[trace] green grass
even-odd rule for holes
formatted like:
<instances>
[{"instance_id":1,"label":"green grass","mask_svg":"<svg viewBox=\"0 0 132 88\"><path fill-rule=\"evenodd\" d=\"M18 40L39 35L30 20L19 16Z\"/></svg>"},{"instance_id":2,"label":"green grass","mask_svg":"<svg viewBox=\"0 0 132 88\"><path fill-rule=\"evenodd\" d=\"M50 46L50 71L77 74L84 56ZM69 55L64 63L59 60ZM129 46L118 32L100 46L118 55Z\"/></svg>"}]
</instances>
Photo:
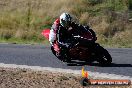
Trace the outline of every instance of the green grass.
<instances>
[{"instance_id":1,"label":"green grass","mask_svg":"<svg viewBox=\"0 0 132 88\"><path fill-rule=\"evenodd\" d=\"M71 14L72 14L74 21L76 21L82 24L86 25L90 25L90 26L96 33L98 37L98 42L107 47L132 47L132 40L131 42L132 35L132 31L131 30L132 26L130 21L129 23L129 18L131 18L131 0L128 3L127 0L75 0L77 1L71 0L31 0L28 1L24 0L11 0L13 1L7 0L3 0L1 1L0 10L0 21L0 42L6 42L27 43L43 43L44 40L47 45L48 41L42 37L41 32L43 29L50 28L56 18L58 18L61 13L63 12L67 12Z\"/></svg>"},{"instance_id":2,"label":"green grass","mask_svg":"<svg viewBox=\"0 0 132 88\"><path fill-rule=\"evenodd\" d=\"M38 41L34 40L28 40L20 39L16 38L4 39L1 38L0 41L0 43L5 43L18 44L48 44L48 41L44 40L36 40Z\"/></svg>"}]
</instances>

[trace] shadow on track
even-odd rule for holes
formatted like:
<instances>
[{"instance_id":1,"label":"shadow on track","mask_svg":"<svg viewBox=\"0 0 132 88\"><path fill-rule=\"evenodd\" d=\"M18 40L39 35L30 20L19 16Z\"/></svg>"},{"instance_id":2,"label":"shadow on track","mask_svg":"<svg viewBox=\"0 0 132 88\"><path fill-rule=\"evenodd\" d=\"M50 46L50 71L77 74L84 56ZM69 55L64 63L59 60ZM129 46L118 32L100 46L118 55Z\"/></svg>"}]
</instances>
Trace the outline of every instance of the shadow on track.
<instances>
[{"instance_id":1,"label":"shadow on track","mask_svg":"<svg viewBox=\"0 0 132 88\"><path fill-rule=\"evenodd\" d=\"M124 64L112 63L109 65L105 66L101 65L98 63L92 63L82 62L72 61L71 63L67 63L68 66L85 66L83 65L91 66L104 67L132 67L132 64Z\"/></svg>"}]
</instances>

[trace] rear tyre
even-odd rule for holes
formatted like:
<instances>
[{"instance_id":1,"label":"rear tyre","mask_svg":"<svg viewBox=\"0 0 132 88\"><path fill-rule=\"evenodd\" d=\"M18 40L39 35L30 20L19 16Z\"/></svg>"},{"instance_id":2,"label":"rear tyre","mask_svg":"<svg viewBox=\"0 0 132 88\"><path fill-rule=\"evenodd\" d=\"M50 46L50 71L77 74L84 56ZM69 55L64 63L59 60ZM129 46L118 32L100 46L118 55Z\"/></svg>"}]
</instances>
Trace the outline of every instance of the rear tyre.
<instances>
[{"instance_id":1,"label":"rear tyre","mask_svg":"<svg viewBox=\"0 0 132 88\"><path fill-rule=\"evenodd\" d=\"M51 47L52 53L60 60L64 62L70 63L71 61L70 57L67 57L69 56L65 53L66 54L58 53L56 52L53 47Z\"/></svg>"}]
</instances>

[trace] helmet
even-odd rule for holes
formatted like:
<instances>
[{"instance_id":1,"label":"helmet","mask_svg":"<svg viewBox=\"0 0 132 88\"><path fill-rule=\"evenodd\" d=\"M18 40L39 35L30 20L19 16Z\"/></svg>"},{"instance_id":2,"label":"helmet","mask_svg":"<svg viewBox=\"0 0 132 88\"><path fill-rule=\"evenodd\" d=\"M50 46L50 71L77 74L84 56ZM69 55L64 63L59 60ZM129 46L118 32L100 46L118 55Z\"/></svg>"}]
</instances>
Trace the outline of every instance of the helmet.
<instances>
[{"instance_id":1,"label":"helmet","mask_svg":"<svg viewBox=\"0 0 132 88\"><path fill-rule=\"evenodd\" d=\"M60 16L60 24L64 27L69 27L69 26L71 22L72 17L67 13L62 13Z\"/></svg>"}]
</instances>

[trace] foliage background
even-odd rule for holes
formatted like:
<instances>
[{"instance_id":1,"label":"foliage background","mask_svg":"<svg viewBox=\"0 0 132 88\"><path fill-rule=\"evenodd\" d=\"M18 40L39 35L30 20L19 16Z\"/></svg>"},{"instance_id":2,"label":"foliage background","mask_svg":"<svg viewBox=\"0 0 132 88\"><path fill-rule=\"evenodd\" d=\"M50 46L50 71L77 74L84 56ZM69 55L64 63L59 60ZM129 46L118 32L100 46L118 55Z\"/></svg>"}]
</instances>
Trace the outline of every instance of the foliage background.
<instances>
[{"instance_id":1,"label":"foliage background","mask_svg":"<svg viewBox=\"0 0 132 88\"><path fill-rule=\"evenodd\" d=\"M98 39L97 42L98 42L104 46L109 47L132 47L132 19L131 21L132 15L132 0L0 0L0 41L3 42L27 43L46 43L47 45L47 42L43 36L42 37L41 32L43 29L50 28L55 19L58 18L61 13L66 12L70 13L73 17L73 20L84 25L89 25L97 34Z\"/></svg>"}]
</instances>

